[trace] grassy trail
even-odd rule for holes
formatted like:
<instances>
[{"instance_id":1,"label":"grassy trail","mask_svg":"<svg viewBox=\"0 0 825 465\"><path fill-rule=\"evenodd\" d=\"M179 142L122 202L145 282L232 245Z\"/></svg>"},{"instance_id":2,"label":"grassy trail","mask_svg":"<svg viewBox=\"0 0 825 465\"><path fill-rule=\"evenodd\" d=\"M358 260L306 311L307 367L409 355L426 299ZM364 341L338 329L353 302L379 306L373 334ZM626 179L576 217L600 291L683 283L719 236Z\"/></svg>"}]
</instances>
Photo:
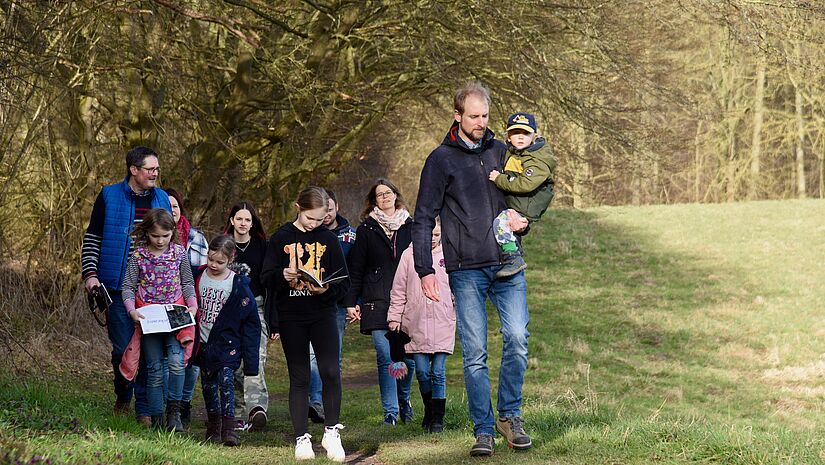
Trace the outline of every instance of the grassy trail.
<instances>
[{"instance_id":1,"label":"grassy trail","mask_svg":"<svg viewBox=\"0 0 825 465\"><path fill-rule=\"evenodd\" d=\"M483 463L556 464L647 464L651 463L800 464L824 463L825 336L825 200L728 204L602 208L584 211L552 210L526 239L531 334L529 367L524 388L524 415L534 440L534 450L515 455L499 442L494 456ZM268 377L273 391L268 432L244 434L241 448L231 449L199 445L203 424L196 423L191 435L175 436L142 430L131 420L110 417L108 376L103 365L96 373L87 369L50 375L49 382L24 385L6 375L0 380L0 463L30 462L36 454L57 463L292 464L292 443L285 400L286 376L281 348L271 345ZM422 434L417 425L382 428L370 339L349 328L345 345L344 442L346 450L384 464L429 464L480 463L467 455L472 439L463 388L460 353L448 358L447 432L438 436ZM490 365L495 389L501 344L495 312L490 310ZM414 384L414 404L420 416L421 407ZM319 442L322 432L316 425L310 432Z\"/></svg>"}]
</instances>

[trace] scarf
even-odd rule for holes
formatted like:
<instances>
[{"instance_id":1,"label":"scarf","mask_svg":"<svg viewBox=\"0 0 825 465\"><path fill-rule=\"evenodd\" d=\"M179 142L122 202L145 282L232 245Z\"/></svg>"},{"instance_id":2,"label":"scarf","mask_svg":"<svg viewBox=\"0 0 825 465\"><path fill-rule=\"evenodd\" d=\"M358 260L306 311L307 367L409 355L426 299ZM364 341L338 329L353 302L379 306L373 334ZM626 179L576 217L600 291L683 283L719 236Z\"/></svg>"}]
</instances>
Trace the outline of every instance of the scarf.
<instances>
[{"instance_id":1,"label":"scarf","mask_svg":"<svg viewBox=\"0 0 825 465\"><path fill-rule=\"evenodd\" d=\"M178 243L186 247L188 243L189 233L191 226L189 222L185 216L181 215L179 220L177 224L177 229L179 237Z\"/></svg>"},{"instance_id":2,"label":"scarf","mask_svg":"<svg viewBox=\"0 0 825 465\"><path fill-rule=\"evenodd\" d=\"M403 208L396 209L395 213L391 216L386 215L385 213L376 206L369 215L381 225L384 230L385 234L389 237L403 225L410 216L409 212Z\"/></svg>"}]
</instances>

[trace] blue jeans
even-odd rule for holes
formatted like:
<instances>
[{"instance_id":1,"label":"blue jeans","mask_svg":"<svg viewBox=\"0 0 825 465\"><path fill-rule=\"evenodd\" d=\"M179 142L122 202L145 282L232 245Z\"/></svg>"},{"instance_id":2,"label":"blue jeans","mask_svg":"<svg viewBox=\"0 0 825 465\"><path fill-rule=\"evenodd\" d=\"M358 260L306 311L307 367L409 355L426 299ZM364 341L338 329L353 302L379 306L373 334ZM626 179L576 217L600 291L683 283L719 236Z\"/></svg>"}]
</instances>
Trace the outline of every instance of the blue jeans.
<instances>
[{"instance_id":1,"label":"blue jeans","mask_svg":"<svg viewBox=\"0 0 825 465\"><path fill-rule=\"evenodd\" d=\"M501 267L497 265L477 269L454 271L449 274L450 286L455 296L458 332L462 347L464 375L470 415L474 425L474 434L494 434L494 419L490 395L491 390L487 360L487 321L486 300L489 296L499 315L503 344L498 390L497 409L500 417L519 416L522 399L522 386L527 365L529 313L526 298L526 282L522 271L510 277L496 279L495 274Z\"/></svg>"},{"instance_id":2,"label":"blue jeans","mask_svg":"<svg viewBox=\"0 0 825 465\"><path fill-rule=\"evenodd\" d=\"M322 385L314 349L310 343L310 376L309 399L310 403L315 404L322 404ZM342 357L344 334L347 312L345 307L338 307L337 312L337 324L339 340L339 349L338 358L339 370L342 370Z\"/></svg>"},{"instance_id":3,"label":"blue jeans","mask_svg":"<svg viewBox=\"0 0 825 465\"><path fill-rule=\"evenodd\" d=\"M185 402L191 402L193 395L196 382L198 377L200 373L200 368L192 363L190 363L185 369L185 373L183 389L182 391L181 400Z\"/></svg>"},{"instance_id":4,"label":"blue jeans","mask_svg":"<svg viewBox=\"0 0 825 465\"><path fill-rule=\"evenodd\" d=\"M412 354L415 361L415 371L418 381L421 394L431 393L433 399L446 399L446 374L445 365L447 354L443 352L429 354L425 353L416 353Z\"/></svg>"},{"instance_id":5,"label":"blue jeans","mask_svg":"<svg viewBox=\"0 0 825 465\"><path fill-rule=\"evenodd\" d=\"M410 398L411 386L413 378L412 372L415 368L415 361L407 357L405 361L410 371L407 376L401 379L397 380L389 374L388 369L392 361L390 357L390 347L389 342L385 336L388 330L373 330L371 334L376 352L377 369L381 400L384 416L391 415L398 419L399 411L399 401L408 401Z\"/></svg>"},{"instance_id":6,"label":"blue jeans","mask_svg":"<svg viewBox=\"0 0 825 465\"><path fill-rule=\"evenodd\" d=\"M142 356L146 361L146 371L147 381L146 386L149 415L162 415L164 406L164 351L168 365L168 400L181 401L185 375L184 358L184 349L175 337L175 333L144 334L141 342Z\"/></svg>"}]
</instances>

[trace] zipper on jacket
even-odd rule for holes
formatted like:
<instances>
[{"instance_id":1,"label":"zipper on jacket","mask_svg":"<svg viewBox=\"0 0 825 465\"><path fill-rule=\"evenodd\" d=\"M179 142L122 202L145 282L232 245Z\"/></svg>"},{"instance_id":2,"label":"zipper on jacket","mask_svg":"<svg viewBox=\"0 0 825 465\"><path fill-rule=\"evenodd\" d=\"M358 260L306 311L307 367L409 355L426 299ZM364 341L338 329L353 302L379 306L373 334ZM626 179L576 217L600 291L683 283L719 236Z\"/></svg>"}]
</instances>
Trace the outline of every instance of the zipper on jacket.
<instances>
[{"instance_id":1,"label":"zipper on jacket","mask_svg":"<svg viewBox=\"0 0 825 465\"><path fill-rule=\"evenodd\" d=\"M494 218L499 214L493 210L493 205L492 196L490 192L489 185L487 189L489 204L492 211L492 217ZM483 157L479 153L479 158L480 164L482 171L483 176L486 172L486 168L484 164ZM499 248L498 246L499 264L503 263L500 246Z\"/></svg>"}]
</instances>

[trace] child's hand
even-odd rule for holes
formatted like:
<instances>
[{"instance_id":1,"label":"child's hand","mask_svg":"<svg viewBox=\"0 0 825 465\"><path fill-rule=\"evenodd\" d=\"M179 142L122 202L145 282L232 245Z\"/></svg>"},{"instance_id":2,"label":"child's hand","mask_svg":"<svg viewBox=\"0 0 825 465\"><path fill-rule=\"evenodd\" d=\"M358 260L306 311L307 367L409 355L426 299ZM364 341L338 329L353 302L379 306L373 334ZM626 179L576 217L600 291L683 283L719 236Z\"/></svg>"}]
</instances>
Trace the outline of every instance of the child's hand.
<instances>
[{"instance_id":1,"label":"child's hand","mask_svg":"<svg viewBox=\"0 0 825 465\"><path fill-rule=\"evenodd\" d=\"M494 170L491 171L489 175L489 180L495 182L496 178L501 174L499 171L494 169Z\"/></svg>"},{"instance_id":2,"label":"child's hand","mask_svg":"<svg viewBox=\"0 0 825 465\"><path fill-rule=\"evenodd\" d=\"M198 308L196 307L188 307L188 310L191 315L192 315L193 319L194 319L197 313Z\"/></svg>"},{"instance_id":3,"label":"child's hand","mask_svg":"<svg viewBox=\"0 0 825 465\"><path fill-rule=\"evenodd\" d=\"M288 283L293 284L297 282L299 276L297 270L294 268L284 268L283 273L283 275L285 279Z\"/></svg>"},{"instance_id":4,"label":"child's hand","mask_svg":"<svg viewBox=\"0 0 825 465\"><path fill-rule=\"evenodd\" d=\"M146 318L136 309L129 312L129 315L135 323L139 322L139 320Z\"/></svg>"},{"instance_id":5,"label":"child's hand","mask_svg":"<svg viewBox=\"0 0 825 465\"><path fill-rule=\"evenodd\" d=\"M317 286L312 283L307 282L307 286L312 293L317 295L322 294L328 290L329 286L328 285L324 286Z\"/></svg>"},{"instance_id":6,"label":"child's hand","mask_svg":"<svg viewBox=\"0 0 825 465\"><path fill-rule=\"evenodd\" d=\"M274 341L280 339L280 335L279 333L275 333L270 336L270 339Z\"/></svg>"},{"instance_id":7,"label":"child's hand","mask_svg":"<svg viewBox=\"0 0 825 465\"><path fill-rule=\"evenodd\" d=\"M399 322L393 321L392 322L388 322L388 327L391 331L398 332L400 331L401 325Z\"/></svg>"}]
</instances>

